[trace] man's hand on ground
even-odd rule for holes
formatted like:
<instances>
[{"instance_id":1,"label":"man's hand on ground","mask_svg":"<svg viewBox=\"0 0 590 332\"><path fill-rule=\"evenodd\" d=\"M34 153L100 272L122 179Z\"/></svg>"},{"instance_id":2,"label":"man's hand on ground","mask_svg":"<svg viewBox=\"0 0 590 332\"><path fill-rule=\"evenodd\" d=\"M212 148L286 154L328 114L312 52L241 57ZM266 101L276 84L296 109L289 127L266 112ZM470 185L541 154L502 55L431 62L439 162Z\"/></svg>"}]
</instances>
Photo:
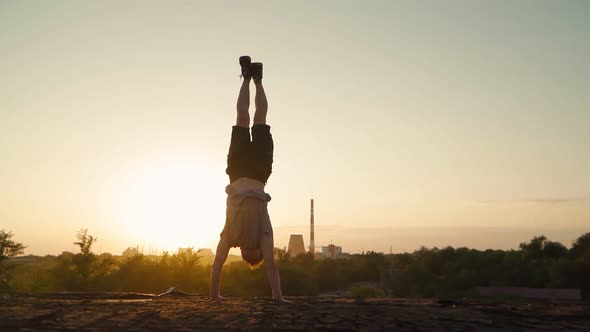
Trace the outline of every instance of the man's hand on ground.
<instances>
[{"instance_id":1,"label":"man's hand on ground","mask_svg":"<svg viewBox=\"0 0 590 332\"><path fill-rule=\"evenodd\" d=\"M283 303L293 304L292 303L294 302L285 299L285 298L282 297L278 299L273 299L274 302Z\"/></svg>"},{"instance_id":2,"label":"man's hand on ground","mask_svg":"<svg viewBox=\"0 0 590 332\"><path fill-rule=\"evenodd\" d=\"M229 298L218 295L219 296L211 297L210 296L210 301L216 301L216 302L229 300Z\"/></svg>"}]
</instances>

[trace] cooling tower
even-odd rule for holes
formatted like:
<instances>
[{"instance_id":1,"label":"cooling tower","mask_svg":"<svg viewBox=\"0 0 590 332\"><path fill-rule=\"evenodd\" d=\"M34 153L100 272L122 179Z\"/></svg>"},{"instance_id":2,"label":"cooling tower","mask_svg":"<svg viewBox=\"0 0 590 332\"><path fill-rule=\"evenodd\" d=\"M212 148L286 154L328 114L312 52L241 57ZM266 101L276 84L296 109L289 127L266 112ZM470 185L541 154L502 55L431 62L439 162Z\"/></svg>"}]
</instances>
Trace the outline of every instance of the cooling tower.
<instances>
[{"instance_id":1,"label":"cooling tower","mask_svg":"<svg viewBox=\"0 0 590 332\"><path fill-rule=\"evenodd\" d=\"M304 254L305 252L304 242L303 239L303 235L299 234L291 234L288 246L288 251L291 255L296 256L300 254Z\"/></svg>"}]
</instances>

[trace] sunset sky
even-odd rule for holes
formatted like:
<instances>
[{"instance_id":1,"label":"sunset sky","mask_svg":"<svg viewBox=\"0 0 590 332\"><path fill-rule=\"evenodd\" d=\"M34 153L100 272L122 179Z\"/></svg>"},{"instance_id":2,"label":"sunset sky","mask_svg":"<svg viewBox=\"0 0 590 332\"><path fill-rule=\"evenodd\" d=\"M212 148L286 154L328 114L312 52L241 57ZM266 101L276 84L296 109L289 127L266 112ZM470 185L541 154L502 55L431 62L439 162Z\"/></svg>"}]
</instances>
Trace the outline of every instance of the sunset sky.
<instances>
[{"instance_id":1,"label":"sunset sky","mask_svg":"<svg viewBox=\"0 0 590 332\"><path fill-rule=\"evenodd\" d=\"M275 166L266 188L273 198L269 205L277 247L286 246L290 234L304 234L308 246L309 198L316 199L316 245L340 244L345 252L376 251L412 251L420 246L467 246L477 248L512 248L540 233L567 245L590 227L590 2L586 1L241 1L0 1L0 229L14 232L16 240L29 246L25 254L55 254L74 249L75 232L83 227L98 238L97 251L119 254L127 247L139 245L146 250L175 250L179 247L214 248L225 217L226 156L240 82L238 56L247 54L264 63L264 82L269 101L269 121L275 141Z\"/></svg>"}]
</instances>

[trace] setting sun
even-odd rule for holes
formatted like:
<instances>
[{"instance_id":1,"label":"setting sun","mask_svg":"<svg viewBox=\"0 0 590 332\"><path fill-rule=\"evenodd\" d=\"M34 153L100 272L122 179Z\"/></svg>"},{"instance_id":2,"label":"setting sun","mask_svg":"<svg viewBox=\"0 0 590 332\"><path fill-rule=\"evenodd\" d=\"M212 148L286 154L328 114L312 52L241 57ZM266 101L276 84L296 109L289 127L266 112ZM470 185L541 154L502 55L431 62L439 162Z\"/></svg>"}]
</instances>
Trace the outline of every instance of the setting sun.
<instances>
[{"instance_id":1,"label":"setting sun","mask_svg":"<svg viewBox=\"0 0 590 332\"><path fill-rule=\"evenodd\" d=\"M154 162L143 168L134 170L125 176L117 186L116 193L113 197L114 217L121 224L121 230L147 250L161 251L165 250L174 251L179 247L191 247L200 248L212 246L223 225L223 197L224 179L212 177L213 173L207 164L193 161Z\"/></svg>"}]
</instances>

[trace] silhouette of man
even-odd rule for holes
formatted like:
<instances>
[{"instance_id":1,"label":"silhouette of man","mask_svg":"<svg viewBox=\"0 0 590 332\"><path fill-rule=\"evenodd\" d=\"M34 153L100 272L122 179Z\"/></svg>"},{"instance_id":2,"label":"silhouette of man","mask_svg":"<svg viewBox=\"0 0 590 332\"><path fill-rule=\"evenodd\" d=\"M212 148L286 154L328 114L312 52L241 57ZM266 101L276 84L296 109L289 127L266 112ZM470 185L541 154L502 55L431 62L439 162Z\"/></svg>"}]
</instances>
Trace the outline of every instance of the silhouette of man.
<instances>
[{"instance_id":1,"label":"silhouette of man","mask_svg":"<svg viewBox=\"0 0 590 332\"><path fill-rule=\"evenodd\" d=\"M264 262L274 301L289 302L282 297L279 272L274 259L274 247L273 232L267 208L270 197L263 189L272 171L273 153L274 146L270 128L266 123L268 104L262 83L263 63L252 63L250 56L242 56L239 60L243 80L237 102L237 116L236 125L232 127L231 139L227 161L226 173L230 176L230 183L226 188L227 198L226 221L216 250L216 254L211 273L210 296L211 300L224 300L220 295L220 281L222 268L231 247L240 247L242 256L252 269L258 268ZM250 135L250 118L249 114L250 94L249 86L252 78L256 89L255 102L255 111Z\"/></svg>"}]
</instances>

